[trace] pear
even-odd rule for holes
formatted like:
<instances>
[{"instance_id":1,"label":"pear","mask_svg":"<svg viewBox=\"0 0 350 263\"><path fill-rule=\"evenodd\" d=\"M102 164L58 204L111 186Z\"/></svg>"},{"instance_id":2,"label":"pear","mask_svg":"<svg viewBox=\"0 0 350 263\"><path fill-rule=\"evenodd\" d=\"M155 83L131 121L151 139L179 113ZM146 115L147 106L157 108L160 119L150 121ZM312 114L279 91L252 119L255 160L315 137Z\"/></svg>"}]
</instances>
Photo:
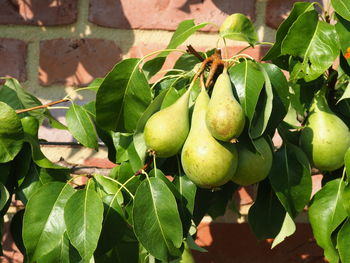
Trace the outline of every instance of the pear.
<instances>
[{"instance_id":1,"label":"pear","mask_svg":"<svg viewBox=\"0 0 350 263\"><path fill-rule=\"evenodd\" d=\"M235 139L240 135L243 130L245 123L245 116L243 110L241 106L235 98L233 94L232 89L230 78L227 72L227 68L225 66L223 73L220 74L215 83L206 116L206 121L208 128L213 136L217 139L223 141L231 141Z\"/></svg>"},{"instance_id":2,"label":"pear","mask_svg":"<svg viewBox=\"0 0 350 263\"><path fill-rule=\"evenodd\" d=\"M157 157L161 157L165 158L173 156L179 152L185 141L189 132L189 111L188 107L191 87L175 102L175 103L157 112L147 120L144 130L144 137L148 150L154 151Z\"/></svg>"},{"instance_id":3,"label":"pear","mask_svg":"<svg viewBox=\"0 0 350 263\"><path fill-rule=\"evenodd\" d=\"M257 151L256 152L252 151L244 142L239 142L237 145L239 159L238 162L238 166L236 172L232 178L232 181L237 184L245 186L257 183L257 182L261 181L267 177L270 171L272 165L273 159L273 154L270 146L268 142L262 137L254 141Z\"/></svg>"},{"instance_id":4,"label":"pear","mask_svg":"<svg viewBox=\"0 0 350 263\"><path fill-rule=\"evenodd\" d=\"M349 129L345 123L331 111L327 103L323 89L315 95L310 109L310 113L305 128L302 130L300 138L300 147L304 150L313 166L323 171L332 171L341 167L344 163L344 157L347 150L350 146L350 134Z\"/></svg>"},{"instance_id":5,"label":"pear","mask_svg":"<svg viewBox=\"0 0 350 263\"><path fill-rule=\"evenodd\" d=\"M217 141L211 134L207 127L205 119L209 101L209 97L205 89L202 89L196 100L193 112L190 132L183 147L181 155L181 160L183 168L187 176L199 187L211 189L222 185L229 181L237 168L238 158L236 147L234 144L226 143Z\"/></svg>"}]
</instances>

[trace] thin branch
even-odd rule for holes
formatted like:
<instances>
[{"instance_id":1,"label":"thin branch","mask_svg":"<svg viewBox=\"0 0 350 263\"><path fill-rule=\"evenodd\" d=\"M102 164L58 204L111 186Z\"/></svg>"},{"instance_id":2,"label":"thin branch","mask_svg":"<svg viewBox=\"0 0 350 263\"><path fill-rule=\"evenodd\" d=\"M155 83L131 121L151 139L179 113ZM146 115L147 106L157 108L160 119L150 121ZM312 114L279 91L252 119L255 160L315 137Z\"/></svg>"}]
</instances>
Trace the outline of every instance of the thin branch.
<instances>
[{"instance_id":1,"label":"thin branch","mask_svg":"<svg viewBox=\"0 0 350 263\"><path fill-rule=\"evenodd\" d=\"M16 110L17 115L18 114L30 111L39 109L46 108L53 105L69 101L69 99L63 99L56 101L52 102L42 105L29 108L25 109Z\"/></svg>"},{"instance_id":2,"label":"thin branch","mask_svg":"<svg viewBox=\"0 0 350 263\"><path fill-rule=\"evenodd\" d=\"M149 166L150 165L152 164L153 160L153 158L151 158L149 162L145 164L144 165L144 166L135 173L134 176L137 176L143 173L143 171L147 169Z\"/></svg>"},{"instance_id":3,"label":"thin branch","mask_svg":"<svg viewBox=\"0 0 350 263\"><path fill-rule=\"evenodd\" d=\"M73 164L66 161L62 158L55 164L57 164L64 167L69 168L71 173L73 174L80 175L88 175L99 174L105 176L109 175L111 170L111 169L106 168L102 168L94 166L86 166L77 164Z\"/></svg>"},{"instance_id":4,"label":"thin branch","mask_svg":"<svg viewBox=\"0 0 350 263\"><path fill-rule=\"evenodd\" d=\"M193 45L187 45L187 50L186 50L189 54L193 54L195 56L202 62L204 61L204 58L191 46Z\"/></svg>"}]
</instances>

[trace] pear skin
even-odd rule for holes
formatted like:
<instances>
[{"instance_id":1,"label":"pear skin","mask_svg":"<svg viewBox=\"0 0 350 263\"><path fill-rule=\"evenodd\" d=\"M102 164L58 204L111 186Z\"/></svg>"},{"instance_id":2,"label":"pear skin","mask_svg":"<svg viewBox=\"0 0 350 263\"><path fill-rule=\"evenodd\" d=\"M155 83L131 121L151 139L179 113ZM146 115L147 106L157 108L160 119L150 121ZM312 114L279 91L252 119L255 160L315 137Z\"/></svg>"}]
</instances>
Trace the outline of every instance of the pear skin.
<instances>
[{"instance_id":1,"label":"pear skin","mask_svg":"<svg viewBox=\"0 0 350 263\"><path fill-rule=\"evenodd\" d=\"M144 137L148 150L154 151L157 157L168 158L178 153L186 140L189 130L189 111L188 107L190 94L190 89L188 89L176 102L152 115L147 122L144 129Z\"/></svg>"},{"instance_id":2,"label":"pear skin","mask_svg":"<svg viewBox=\"0 0 350 263\"><path fill-rule=\"evenodd\" d=\"M239 159L238 160L238 166L236 172L231 180L237 184L245 186L249 185L254 184L265 179L268 175L272 166L273 158L273 154L271 148L266 140L262 137L257 139L254 144L256 144L259 151L254 152L246 146L243 142L239 142L237 145Z\"/></svg>"},{"instance_id":3,"label":"pear skin","mask_svg":"<svg viewBox=\"0 0 350 263\"><path fill-rule=\"evenodd\" d=\"M231 179L237 168L238 158L236 147L234 144L227 143L218 141L212 136L207 127L205 119L209 101L209 97L205 89L202 89L196 100L191 123L191 129L182 150L181 159L183 168L187 176L199 187L210 189L223 185Z\"/></svg>"},{"instance_id":4,"label":"pear skin","mask_svg":"<svg viewBox=\"0 0 350 263\"><path fill-rule=\"evenodd\" d=\"M324 96L324 92L319 92L314 98L306 125L301 133L300 140L300 145L301 147L307 155L312 165L322 171L332 171L341 167L344 163L344 157L347 150L350 146L350 134L349 129L345 123L331 111Z\"/></svg>"},{"instance_id":5,"label":"pear skin","mask_svg":"<svg viewBox=\"0 0 350 263\"><path fill-rule=\"evenodd\" d=\"M232 87L230 78L225 67L222 74L220 74L215 83L212 94L209 104L208 109L206 116L206 122L209 130L214 137L219 140L224 141L230 141L237 138L243 130L245 123L245 116L243 110L241 106L235 98L232 91Z\"/></svg>"}]
</instances>

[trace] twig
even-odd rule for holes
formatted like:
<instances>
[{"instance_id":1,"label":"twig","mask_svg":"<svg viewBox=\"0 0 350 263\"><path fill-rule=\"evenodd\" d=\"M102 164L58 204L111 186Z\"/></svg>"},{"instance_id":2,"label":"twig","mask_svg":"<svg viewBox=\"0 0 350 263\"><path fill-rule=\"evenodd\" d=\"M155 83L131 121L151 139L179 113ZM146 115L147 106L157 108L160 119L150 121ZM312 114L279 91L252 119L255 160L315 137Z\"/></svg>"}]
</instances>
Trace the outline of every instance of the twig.
<instances>
[{"instance_id":1,"label":"twig","mask_svg":"<svg viewBox=\"0 0 350 263\"><path fill-rule=\"evenodd\" d=\"M17 115L18 114L30 111L39 109L46 108L53 105L69 101L69 99L63 99L56 101L52 102L42 105L29 108L25 109L16 110Z\"/></svg>"},{"instance_id":2,"label":"twig","mask_svg":"<svg viewBox=\"0 0 350 263\"><path fill-rule=\"evenodd\" d=\"M66 161L62 158L55 164L57 164L64 167L69 168L71 173L73 174L80 175L88 175L99 174L105 176L109 175L111 170L111 169L106 168L102 168L94 166L85 166L77 164L73 164Z\"/></svg>"},{"instance_id":3,"label":"twig","mask_svg":"<svg viewBox=\"0 0 350 263\"><path fill-rule=\"evenodd\" d=\"M149 162L145 164L144 165L144 166L135 173L134 176L137 176L143 173L143 171L147 169L148 168L151 163L152 165L153 159L152 157Z\"/></svg>"},{"instance_id":4,"label":"twig","mask_svg":"<svg viewBox=\"0 0 350 263\"><path fill-rule=\"evenodd\" d=\"M187 45L187 50L186 50L189 54L193 54L195 56L202 62L204 61L204 58L191 46L193 45Z\"/></svg>"}]
</instances>

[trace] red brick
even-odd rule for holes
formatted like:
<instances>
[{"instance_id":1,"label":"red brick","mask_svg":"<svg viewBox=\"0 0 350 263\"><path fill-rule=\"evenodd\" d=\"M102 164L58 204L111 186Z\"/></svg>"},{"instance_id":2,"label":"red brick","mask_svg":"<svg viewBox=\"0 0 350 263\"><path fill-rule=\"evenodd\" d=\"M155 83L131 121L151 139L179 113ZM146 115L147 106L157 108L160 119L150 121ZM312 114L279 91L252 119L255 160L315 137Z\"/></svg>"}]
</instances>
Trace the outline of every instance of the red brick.
<instances>
[{"instance_id":1,"label":"red brick","mask_svg":"<svg viewBox=\"0 0 350 263\"><path fill-rule=\"evenodd\" d=\"M295 2L315 2L324 3L324 6L328 7L328 4L329 0L276 0L268 0L267 6L266 9L266 24L270 27L277 29L278 27L289 14Z\"/></svg>"},{"instance_id":2,"label":"red brick","mask_svg":"<svg viewBox=\"0 0 350 263\"><path fill-rule=\"evenodd\" d=\"M77 18L77 0L67 0L63 1L55 0L51 1L43 0L4 0L0 2L0 24L9 24L32 25L42 25L49 26L70 24L75 22Z\"/></svg>"},{"instance_id":3,"label":"red brick","mask_svg":"<svg viewBox=\"0 0 350 263\"><path fill-rule=\"evenodd\" d=\"M121 59L121 49L113 41L100 39L81 39L77 40L71 39L55 39L53 40L49 40L41 41L40 46L40 64L39 75L40 83L45 86L51 85L55 83L62 83L68 85L85 85L89 83L95 78L102 77L111 70L114 65Z\"/></svg>"},{"instance_id":4,"label":"red brick","mask_svg":"<svg viewBox=\"0 0 350 263\"><path fill-rule=\"evenodd\" d=\"M0 39L0 77L8 76L13 77L21 81L26 81L26 54L27 46L25 42L19 40L13 39Z\"/></svg>"},{"instance_id":5,"label":"red brick","mask_svg":"<svg viewBox=\"0 0 350 263\"><path fill-rule=\"evenodd\" d=\"M297 232L275 248L271 250L271 244L266 241L258 241L250 229L249 224L207 223L201 223L198 228L196 243L209 251L206 253L201 253L193 250L193 254L196 262L207 263L259 263L306 263L304 262L323 263L327 262L323 258L323 250L317 246L312 234L311 228L309 224L297 224Z\"/></svg>"},{"instance_id":6,"label":"red brick","mask_svg":"<svg viewBox=\"0 0 350 263\"><path fill-rule=\"evenodd\" d=\"M149 0L130 1L131 0L90 0L90 6L89 21L101 26L125 29L155 29L174 30L181 21L187 19L195 19L197 23L209 21L220 25L228 15L239 12L248 15L250 18L255 19L255 0L233 0L229 1L225 0ZM216 28L211 26L204 30L216 30Z\"/></svg>"},{"instance_id":7,"label":"red brick","mask_svg":"<svg viewBox=\"0 0 350 263\"><path fill-rule=\"evenodd\" d=\"M102 168L106 168L106 169L110 168L110 169L116 166L117 165L111 162L107 159L95 158L89 158L84 161L84 165L96 167Z\"/></svg>"}]
</instances>

